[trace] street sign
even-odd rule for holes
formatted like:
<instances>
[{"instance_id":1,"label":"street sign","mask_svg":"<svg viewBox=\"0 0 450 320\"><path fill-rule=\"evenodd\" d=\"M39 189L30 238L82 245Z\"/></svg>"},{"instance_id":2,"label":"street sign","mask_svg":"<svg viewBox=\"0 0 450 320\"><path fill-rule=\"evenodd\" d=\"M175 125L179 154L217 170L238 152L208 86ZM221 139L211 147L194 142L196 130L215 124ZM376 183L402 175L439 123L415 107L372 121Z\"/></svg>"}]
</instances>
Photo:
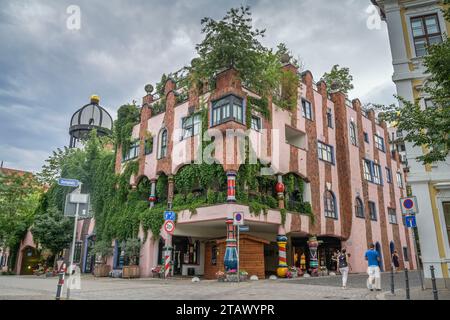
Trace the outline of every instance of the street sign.
<instances>
[{"instance_id":1,"label":"street sign","mask_svg":"<svg viewBox=\"0 0 450 320\"><path fill-rule=\"evenodd\" d=\"M173 235L175 229L175 225L173 221L169 220L167 220L164 224L164 229L168 234Z\"/></svg>"},{"instance_id":2,"label":"street sign","mask_svg":"<svg viewBox=\"0 0 450 320\"><path fill-rule=\"evenodd\" d=\"M64 216L70 217L74 217L76 216L77 204L70 201L72 199L70 199L73 194L67 194L66 197L64 212ZM90 198L88 194L87 201L86 203L78 203L78 213L79 219L83 219L91 217Z\"/></svg>"},{"instance_id":3,"label":"street sign","mask_svg":"<svg viewBox=\"0 0 450 320\"><path fill-rule=\"evenodd\" d=\"M89 195L87 194L71 193L70 196L70 202L72 203L87 204L89 200Z\"/></svg>"},{"instance_id":4,"label":"street sign","mask_svg":"<svg viewBox=\"0 0 450 320\"><path fill-rule=\"evenodd\" d=\"M403 215L417 214L418 213L417 198L415 197L409 197L405 198L401 198L400 201L400 205L402 212Z\"/></svg>"},{"instance_id":5,"label":"street sign","mask_svg":"<svg viewBox=\"0 0 450 320\"><path fill-rule=\"evenodd\" d=\"M166 220L175 221L176 219L176 213L172 211L165 211L164 214L164 220L165 220L168 221Z\"/></svg>"},{"instance_id":6,"label":"street sign","mask_svg":"<svg viewBox=\"0 0 450 320\"><path fill-rule=\"evenodd\" d=\"M414 216L406 216L405 219L406 226L409 228L413 228L417 227L416 221L416 217Z\"/></svg>"},{"instance_id":7,"label":"street sign","mask_svg":"<svg viewBox=\"0 0 450 320\"><path fill-rule=\"evenodd\" d=\"M233 221L234 219L233 225L237 226L241 226L244 225L244 213L242 212L237 212L233 213Z\"/></svg>"},{"instance_id":8,"label":"street sign","mask_svg":"<svg viewBox=\"0 0 450 320\"><path fill-rule=\"evenodd\" d=\"M239 231L242 232L249 232L250 229L249 226L247 226L241 225L243 226L239 226Z\"/></svg>"},{"instance_id":9,"label":"street sign","mask_svg":"<svg viewBox=\"0 0 450 320\"><path fill-rule=\"evenodd\" d=\"M79 180L71 179L60 178L59 180L58 178L58 185L68 187L78 187L80 184Z\"/></svg>"}]
</instances>

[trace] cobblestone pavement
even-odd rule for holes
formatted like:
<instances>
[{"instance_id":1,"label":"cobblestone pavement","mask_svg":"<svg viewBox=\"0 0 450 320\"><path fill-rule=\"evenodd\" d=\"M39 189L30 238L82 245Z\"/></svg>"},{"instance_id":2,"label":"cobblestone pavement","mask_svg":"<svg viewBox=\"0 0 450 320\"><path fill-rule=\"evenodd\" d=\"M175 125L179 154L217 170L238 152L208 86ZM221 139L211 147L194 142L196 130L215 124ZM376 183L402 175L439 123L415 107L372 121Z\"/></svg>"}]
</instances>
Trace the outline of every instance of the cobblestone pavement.
<instances>
[{"instance_id":1,"label":"cobblestone pavement","mask_svg":"<svg viewBox=\"0 0 450 320\"><path fill-rule=\"evenodd\" d=\"M432 290L428 289L426 290L422 290L419 288L415 288L410 291L410 300L434 300L434 296ZM395 295L393 295L389 292L386 292L381 295L377 297L378 299L393 300L406 300L406 291L403 289L395 290ZM438 291L438 300L450 300L450 290L440 289Z\"/></svg>"},{"instance_id":2,"label":"cobblestone pavement","mask_svg":"<svg viewBox=\"0 0 450 320\"><path fill-rule=\"evenodd\" d=\"M189 280L176 280L142 279L129 280L104 278L98 279L88 276L82 278L81 291L71 291L71 299L92 300L163 300L167 299L176 300L301 300L373 300L377 299L377 294L361 288L352 288L345 290L335 286L314 285L282 280L261 280L256 282L234 283L220 283L216 281L202 281L198 283L193 283ZM50 300L55 298L57 278L48 278L9 276L0 276L0 299L19 299ZM65 297L65 289L62 296Z\"/></svg>"}]
</instances>

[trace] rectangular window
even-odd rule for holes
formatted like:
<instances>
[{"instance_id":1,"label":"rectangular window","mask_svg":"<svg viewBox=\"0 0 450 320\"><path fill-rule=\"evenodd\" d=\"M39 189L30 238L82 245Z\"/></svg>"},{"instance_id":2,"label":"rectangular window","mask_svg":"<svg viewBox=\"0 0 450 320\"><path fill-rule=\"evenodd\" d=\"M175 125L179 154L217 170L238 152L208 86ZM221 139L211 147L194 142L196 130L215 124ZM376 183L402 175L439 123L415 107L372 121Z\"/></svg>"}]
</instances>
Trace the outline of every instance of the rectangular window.
<instances>
[{"instance_id":1,"label":"rectangular window","mask_svg":"<svg viewBox=\"0 0 450 320\"><path fill-rule=\"evenodd\" d=\"M373 163L372 162L373 168L373 183L381 185L382 183L381 169L380 165Z\"/></svg>"},{"instance_id":2,"label":"rectangular window","mask_svg":"<svg viewBox=\"0 0 450 320\"><path fill-rule=\"evenodd\" d=\"M392 183L392 173L390 168L386 168L386 179L388 183Z\"/></svg>"},{"instance_id":3,"label":"rectangular window","mask_svg":"<svg viewBox=\"0 0 450 320\"><path fill-rule=\"evenodd\" d=\"M397 183L399 188L404 188L403 180L402 178L402 174L399 172L397 172Z\"/></svg>"},{"instance_id":4,"label":"rectangular window","mask_svg":"<svg viewBox=\"0 0 450 320\"><path fill-rule=\"evenodd\" d=\"M355 146L357 146L357 135L356 124L354 122L350 122L349 128L350 132L350 137L351 143Z\"/></svg>"},{"instance_id":5,"label":"rectangular window","mask_svg":"<svg viewBox=\"0 0 450 320\"><path fill-rule=\"evenodd\" d=\"M364 141L367 143L369 143L369 137L367 133L368 132L364 132Z\"/></svg>"},{"instance_id":6,"label":"rectangular window","mask_svg":"<svg viewBox=\"0 0 450 320\"><path fill-rule=\"evenodd\" d=\"M364 172L364 176L367 181L372 181L372 177L371 162L370 160L363 160Z\"/></svg>"},{"instance_id":7,"label":"rectangular window","mask_svg":"<svg viewBox=\"0 0 450 320\"><path fill-rule=\"evenodd\" d=\"M391 208L388 208L388 213L389 223L392 224L396 224L398 223L397 218L396 210Z\"/></svg>"},{"instance_id":8,"label":"rectangular window","mask_svg":"<svg viewBox=\"0 0 450 320\"><path fill-rule=\"evenodd\" d=\"M327 114L327 120L328 126L329 128L333 128L333 121L332 110L330 109L328 109Z\"/></svg>"},{"instance_id":9,"label":"rectangular window","mask_svg":"<svg viewBox=\"0 0 450 320\"><path fill-rule=\"evenodd\" d=\"M380 165L377 164L370 160L365 159L363 160L364 172L364 176L366 180L376 184L382 185L382 176L381 169Z\"/></svg>"},{"instance_id":10,"label":"rectangular window","mask_svg":"<svg viewBox=\"0 0 450 320\"><path fill-rule=\"evenodd\" d=\"M123 160L123 162L131 160L136 158L139 156L140 140L135 140L131 145L128 153L124 155Z\"/></svg>"},{"instance_id":11,"label":"rectangular window","mask_svg":"<svg viewBox=\"0 0 450 320\"><path fill-rule=\"evenodd\" d=\"M251 123L251 129L258 131L260 131L262 129L261 122L261 118L254 116L252 116Z\"/></svg>"},{"instance_id":12,"label":"rectangular window","mask_svg":"<svg viewBox=\"0 0 450 320\"><path fill-rule=\"evenodd\" d=\"M312 107L311 103L308 101L304 99L302 99L302 114L304 118L311 120L313 120Z\"/></svg>"},{"instance_id":13,"label":"rectangular window","mask_svg":"<svg viewBox=\"0 0 450 320\"><path fill-rule=\"evenodd\" d=\"M408 249L407 247L403 247L403 253L404 259L407 263L409 260Z\"/></svg>"},{"instance_id":14,"label":"rectangular window","mask_svg":"<svg viewBox=\"0 0 450 320\"><path fill-rule=\"evenodd\" d=\"M244 123L243 104L243 100L238 97L233 95L229 95L212 103L212 125L215 126L228 121L235 121L240 123Z\"/></svg>"},{"instance_id":15,"label":"rectangular window","mask_svg":"<svg viewBox=\"0 0 450 320\"><path fill-rule=\"evenodd\" d=\"M192 137L199 134L200 130L201 120L201 115L199 114L195 114L189 117L183 118L182 122L183 134L183 139L188 139L186 138Z\"/></svg>"},{"instance_id":16,"label":"rectangular window","mask_svg":"<svg viewBox=\"0 0 450 320\"><path fill-rule=\"evenodd\" d=\"M385 152L385 149L384 138L381 137L375 134L374 137L374 142L376 147L381 151Z\"/></svg>"},{"instance_id":17,"label":"rectangular window","mask_svg":"<svg viewBox=\"0 0 450 320\"><path fill-rule=\"evenodd\" d=\"M427 47L442 42L442 37L437 14L433 14L424 16L411 18L411 24L415 49L417 57L421 57L427 54Z\"/></svg>"},{"instance_id":18,"label":"rectangular window","mask_svg":"<svg viewBox=\"0 0 450 320\"><path fill-rule=\"evenodd\" d=\"M377 221L377 219L376 204L373 202L369 201L369 207L370 219L373 221Z\"/></svg>"},{"instance_id":19,"label":"rectangular window","mask_svg":"<svg viewBox=\"0 0 450 320\"><path fill-rule=\"evenodd\" d=\"M450 202L443 202L443 208L445 224L446 224L446 229L449 243L450 245Z\"/></svg>"},{"instance_id":20,"label":"rectangular window","mask_svg":"<svg viewBox=\"0 0 450 320\"><path fill-rule=\"evenodd\" d=\"M154 139L155 138L151 137L145 140L145 155L151 154L153 151L153 147Z\"/></svg>"},{"instance_id":21,"label":"rectangular window","mask_svg":"<svg viewBox=\"0 0 450 320\"><path fill-rule=\"evenodd\" d=\"M318 142L318 155L319 159L330 163L334 164L334 150L332 146L325 144L321 142Z\"/></svg>"}]
</instances>

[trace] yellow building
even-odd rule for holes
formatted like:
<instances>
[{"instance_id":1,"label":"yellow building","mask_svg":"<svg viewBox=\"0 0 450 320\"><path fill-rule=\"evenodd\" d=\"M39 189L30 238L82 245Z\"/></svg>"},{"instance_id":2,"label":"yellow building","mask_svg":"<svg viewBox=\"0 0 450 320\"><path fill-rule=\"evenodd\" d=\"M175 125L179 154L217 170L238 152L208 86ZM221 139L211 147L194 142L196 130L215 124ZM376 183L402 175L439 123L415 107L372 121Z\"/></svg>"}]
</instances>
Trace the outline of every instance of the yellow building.
<instances>
[{"instance_id":1,"label":"yellow building","mask_svg":"<svg viewBox=\"0 0 450 320\"><path fill-rule=\"evenodd\" d=\"M431 106L432 102L423 91L429 77L422 63L423 58L427 53L427 46L444 41L449 33L450 29L450 23L444 19L443 9L449 7L439 0L372 0L372 3L380 8L381 17L387 24L393 62L394 71L393 80L397 88L397 94L411 101L418 101L423 108ZM425 148L415 147L410 143L406 143L406 156L409 169L408 179L413 195L417 196L419 211L417 215L417 223L420 241L421 253L425 276L425 284L429 288L431 279L430 267L434 265L436 278L440 287L450 287L449 271L450 261L450 156L447 161L425 166L415 160L422 154Z\"/></svg>"}]
</instances>

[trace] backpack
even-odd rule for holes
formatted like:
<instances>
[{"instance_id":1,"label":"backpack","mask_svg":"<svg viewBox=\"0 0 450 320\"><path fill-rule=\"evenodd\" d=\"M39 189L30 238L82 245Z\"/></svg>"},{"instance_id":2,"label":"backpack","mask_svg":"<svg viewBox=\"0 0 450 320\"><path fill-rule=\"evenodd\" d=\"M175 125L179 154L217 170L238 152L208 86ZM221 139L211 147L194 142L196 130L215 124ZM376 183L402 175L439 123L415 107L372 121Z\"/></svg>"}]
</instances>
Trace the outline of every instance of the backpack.
<instances>
[{"instance_id":1,"label":"backpack","mask_svg":"<svg viewBox=\"0 0 450 320\"><path fill-rule=\"evenodd\" d=\"M344 254L340 254L338 257L339 264L339 268L343 268L348 267L347 256Z\"/></svg>"}]
</instances>

